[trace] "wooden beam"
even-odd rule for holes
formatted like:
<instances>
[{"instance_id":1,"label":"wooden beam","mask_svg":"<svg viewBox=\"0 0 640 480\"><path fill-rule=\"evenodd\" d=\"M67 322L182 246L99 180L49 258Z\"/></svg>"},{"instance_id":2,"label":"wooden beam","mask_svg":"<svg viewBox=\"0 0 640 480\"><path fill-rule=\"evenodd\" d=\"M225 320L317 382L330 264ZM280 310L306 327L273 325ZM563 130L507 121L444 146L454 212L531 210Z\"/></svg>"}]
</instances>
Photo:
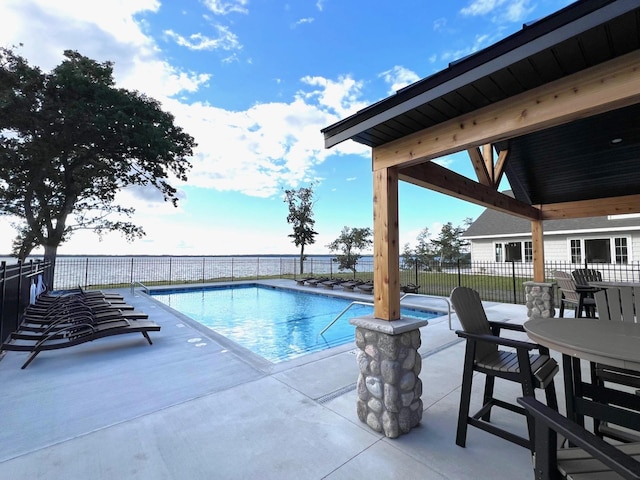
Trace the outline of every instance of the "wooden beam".
<instances>
[{"instance_id":1,"label":"wooden beam","mask_svg":"<svg viewBox=\"0 0 640 480\"><path fill-rule=\"evenodd\" d=\"M504 171L508 157L509 150L502 150L499 154L496 164L494 168L494 183L495 189L499 187Z\"/></svg>"},{"instance_id":2,"label":"wooden beam","mask_svg":"<svg viewBox=\"0 0 640 480\"><path fill-rule=\"evenodd\" d=\"M611 215L640 213L640 195L629 195L624 196L569 202L541 205L535 206L540 210L543 220L552 220L590 217Z\"/></svg>"},{"instance_id":3,"label":"wooden beam","mask_svg":"<svg viewBox=\"0 0 640 480\"><path fill-rule=\"evenodd\" d=\"M374 197L373 201L374 217L374 316L379 319L391 321L400 319L399 242L398 203L398 173L396 168L373 171L373 189Z\"/></svg>"},{"instance_id":4,"label":"wooden beam","mask_svg":"<svg viewBox=\"0 0 640 480\"><path fill-rule=\"evenodd\" d=\"M489 177L489 185L495 187L494 174L493 149L491 144L486 144L482 146L482 149L484 160Z\"/></svg>"},{"instance_id":5,"label":"wooden beam","mask_svg":"<svg viewBox=\"0 0 640 480\"><path fill-rule=\"evenodd\" d=\"M496 103L487 106L462 116L406 136L373 149L373 170L397 166L408 166L474 147L530 133L627 106L640 103L640 51L633 52Z\"/></svg>"},{"instance_id":6,"label":"wooden beam","mask_svg":"<svg viewBox=\"0 0 640 480\"><path fill-rule=\"evenodd\" d=\"M422 164L406 167L398 170L399 178L404 181L486 207L531 220L536 220L541 218L537 208L516 200L511 197L498 192L494 188L475 182L468 178L451 171L433 162L427 162Z\"/></svg>"},{"instance_id":7,"label":"wooden beam","mask_svg":"<svg viewBox=\"0 0 640 480\"><path fill-rule=\"evenodd\" d=\"M531 222L533 258L533 282L545 282L544 253L544 241L543 222L540 220L535 220Z\"/></svg>"},{"instance_id":8,"label":"wooden beam","mask_svg":"<svg viewBox=\"0 0 640 480\"><path fill-rule=\"evenodd\" d=\"M483 155L478 147L473 147L467 150L478 179L478 182L484 185L488 186L492 186L492 180L488 171L484 160Z\"/></svg>"}]
</instances>

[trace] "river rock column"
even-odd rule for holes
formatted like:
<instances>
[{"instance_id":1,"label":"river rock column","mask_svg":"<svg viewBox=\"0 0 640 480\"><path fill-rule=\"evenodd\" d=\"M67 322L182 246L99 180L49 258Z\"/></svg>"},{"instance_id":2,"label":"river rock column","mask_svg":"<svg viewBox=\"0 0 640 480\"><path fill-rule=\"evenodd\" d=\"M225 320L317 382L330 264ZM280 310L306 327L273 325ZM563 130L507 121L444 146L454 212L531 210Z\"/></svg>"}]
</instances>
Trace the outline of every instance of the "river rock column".
<instances>
[{"instance_id":1,"label":"river rock column","mask_svg":"<svg viewBox=\"0 0 640 480\"><path fill-rule=\"evenodd\" d=\"M528 319L543 318L551 318L555 317L554 288L555 283L535 282L525 282L525 284L527 315Z\"/></svg>"},{"instance_id":2,"label":"river rock column","mask_svg":"<svg viewBox=\"0 0 640 480\"><path fill-rule=\"evenodd\" d=\"M408 432L420 423L423 411L422 394L422 383L419 377L422 366L422 359L418 351L421 341L419 328L427 324L427 320L403 319L392 321L381 320L369 316L354 318L349 322L356 326L355 343L358 348L357 361L360 371L357 383L357 412L358 418L376 432L384 433L386 437L395 438Z\"/></svg>"}]
</instances>

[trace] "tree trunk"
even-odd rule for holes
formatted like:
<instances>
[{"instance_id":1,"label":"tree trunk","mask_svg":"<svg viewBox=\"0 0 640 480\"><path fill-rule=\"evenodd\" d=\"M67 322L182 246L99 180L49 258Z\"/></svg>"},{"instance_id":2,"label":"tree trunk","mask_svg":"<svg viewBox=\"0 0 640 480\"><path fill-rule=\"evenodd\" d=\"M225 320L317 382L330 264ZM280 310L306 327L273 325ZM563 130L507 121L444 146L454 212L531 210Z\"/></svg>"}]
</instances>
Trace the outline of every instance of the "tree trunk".
<instances>
[{"instance_id":1,"label":"tree trunk","mask_svg":"<svg viewBox=\"0 0 640 480\"><path fill-rule=\"evenodd\" d=\"M303 272L304 268L304 244L301 245L300 258L299 262L300 264L300 273L301 275L305 272Z\"/></svg>"},{"instance_id":2,"label":"tree trunk","mask_svg":"<svg viewBox=\"0 0 640 480\"><path fill-rule=\"evenodd\" d=\"M57 250L58 246L56 244L55 246L45 245L44 248L44 263L50 262L50 267L46 269L43 274L43 280L45 284L47 291L51 291L54 290L55 262L56 262Z\"/></svg>"}]
</instances>

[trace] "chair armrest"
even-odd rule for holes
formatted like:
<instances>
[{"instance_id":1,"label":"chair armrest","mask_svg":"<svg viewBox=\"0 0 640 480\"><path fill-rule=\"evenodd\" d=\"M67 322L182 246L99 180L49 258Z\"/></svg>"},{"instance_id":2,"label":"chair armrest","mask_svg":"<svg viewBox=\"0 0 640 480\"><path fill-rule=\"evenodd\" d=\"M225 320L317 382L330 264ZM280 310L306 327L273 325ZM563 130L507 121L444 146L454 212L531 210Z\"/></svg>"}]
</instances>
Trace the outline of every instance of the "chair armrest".
<instances>
[{"instance_id":1,"label":"chair armrest","mask_svg":"<svg viewBox=\"0 0 640 480\"><path fill-rule=\"evenodd\" d=\"M525 331L523 326L519 324L497 321L489 321L489 325L493 328L494 327L501 329L524 332Z\"/></svg>"},{"instance_id":2,"label":"chair armrest","mask_svg":"<svg viewBox=\"0 0 640 480\"><path fill-rule=\"evenodd\" d=\"M532 397L521 397L517 399L518 403L526 409L528 413L534 417L536 424L535 436L536 440L536 472L546 471L551 472L556 469L556 465L539 465L538 462L547 459L555 461L556 454L545 455L541 450L543 446L541 440L549 439L548 430L559 433L572 443L603 463L614 471L626 478L633 479L640 479L640 463L631 457L560 414ZM545 450L556 449L556 444L551 445L544 445Z\"/></svg>"},{"instance_id":3,"label":"chair armrest","mask_svg":"<svg viewBox=\"0 0 640 480\"><path fill-rule=\"evenodd\" d=\"M518 349L519 348L523 348L529 350L538 350L540 346L534 343L496 336L487 334L478 334L468 333L461 330L456 330L456 334L460 337L476 341L479 341Z\"/></svg>"}]
</instances>

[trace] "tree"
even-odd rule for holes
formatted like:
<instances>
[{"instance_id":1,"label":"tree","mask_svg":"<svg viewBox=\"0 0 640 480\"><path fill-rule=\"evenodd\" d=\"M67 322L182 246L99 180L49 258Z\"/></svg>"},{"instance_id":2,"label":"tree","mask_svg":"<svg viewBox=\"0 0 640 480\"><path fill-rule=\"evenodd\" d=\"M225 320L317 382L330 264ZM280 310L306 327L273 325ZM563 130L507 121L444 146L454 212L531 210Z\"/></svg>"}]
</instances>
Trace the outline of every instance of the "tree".
<instances>
[{"instance_id":1,"label":"tree","mask_svg":"<svg viewBox=\"0 0 640 480\"><path fill-rule=\"evenodd\" d=\"M345 226L341 232L340 236L326 246L333 252L343 252L335 257L333 261L338 262L340 270L352 270L355 278L357 261L362 257L360 252L368 247L373 243L371 238L372 234L371 228L350 228Z\"/></svg>"},{"instance_id":2,"label":"tree","mask_svg":"<svg viewBox=\"0 0 640 480\"><path fill-rule=\"evenodd\" d=\"M430 262L434 259L436 255L430 237L431 235L428 228L425 227L418 235L416 238L417 242L415 249L411 249L409 243L405 244L403 255L403 263L406 268L422 268L428 266Z\"/></svg>"},{"instance_id":3,"label":"tree","mask_svg":"<svg viewBox=\"0 0 640 480\"><path fill-rule=\"evenodd\" d=\"M169 184L169 175L184 181L191 165L187 159L195 145L194 139L174 124L174 116L161 110L159 103L141 93L114 87L112 62L99 63L71 50L63 52L65 59L49 73L45 74L9 49L0 48L0 213L18 218L12 254L23 260L35 247L44 246L44 257L54 265L58 246L68 239L75 230L86 229L94 231L99 235L109 231L119 231L130 241L144 235L143 229L127 220L136 210L115 203L116 192L129 186L154 186L161 192L165 200L177 204L177 190ZM53 271L51 267L46 278L48 286L52 287Z\"/></svg>"},{"instance_id":4,"label":"tree","mask_svg":"<svg viewBox=\"0 0 640 480\"><path fill-rule=\"evenodd\" d=\"M454 227L450 221L442 227L442 228L438 238L431 241L438 256L441 264L445 262L450 262L455 261L461 258L468 242L460 238L466 229L462 227Z\"/></svg>"},{"instance_id":5,"label":"tree","mask_svg":"<svg viewBox=\"0 0 640 480\"><path fill-rule=\"evenodd\" d=\"M318 233L313 229L315 222L313 215L313 184L294 190L293 189L285 190L285 197L284 201L288 203L289 212L287 218L287 222L293 225L293 233L287 236L293 238L293 243L300 248L300 274L302 274L304 269L304 261L306 257L304 253L305 246L315 243L315 237Z\"/></svg>"}]
</instances>

